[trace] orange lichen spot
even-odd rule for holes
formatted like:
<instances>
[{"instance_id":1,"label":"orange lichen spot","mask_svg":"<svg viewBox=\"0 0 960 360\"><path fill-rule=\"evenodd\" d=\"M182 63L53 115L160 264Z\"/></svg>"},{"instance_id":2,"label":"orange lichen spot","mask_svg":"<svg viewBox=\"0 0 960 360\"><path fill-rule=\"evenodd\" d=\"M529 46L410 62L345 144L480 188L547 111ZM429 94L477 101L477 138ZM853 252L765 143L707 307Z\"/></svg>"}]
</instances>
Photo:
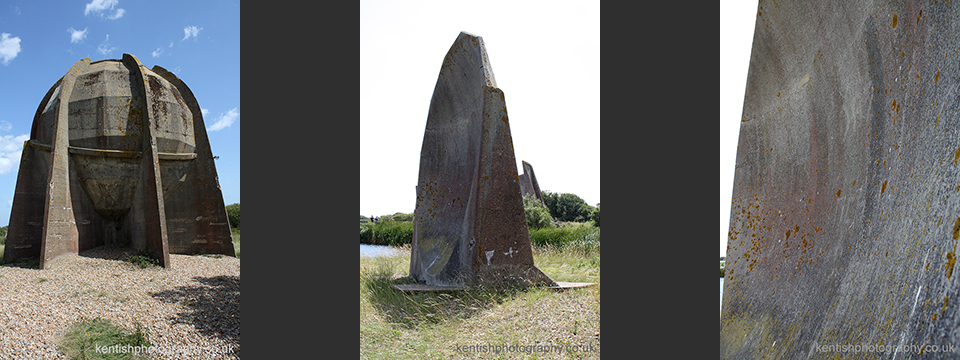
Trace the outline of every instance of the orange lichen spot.
<instances>
[{"instance_id":1,"label":"orange lichen spot","mask_svg":"<svg viewBox=\"0 0 960 360\"><path fill-rule=\"evenodd\" d=\"M882 183L881 194L881 195L883 194L887 185L887 181L886 180Z\"/></svg>"},{"instance_id":2,"label":"orange lichen spot","mask_svg":"<svg viewBox=\"0 0 960 360\"><path fill-rule=\"evenodd\" d=\"M940 75L940 71L938 69L937 72L935 76L935 85L938 81L939 75Z\"/></svg>"},{"instance_id":3,"label":"orange lichen spot","mask_svg":"<svg viewBox=\"0 0 960 360\"><path fill-rule=\"evenodd\" d=\"M896 13L894 15L893 13L892 27L895 28L897 27L898 17Z\"/></svg>"},{"instance_id":4,"label":"orange lichen spot","mask_svg":"<svg viewBox=\"0 0 960 360\"><path fill-rule=\"evenodd\" d=\"M955 223L955 225L953 229L953 239L955 240L960 239L960 217L958 217Z\"/></svg>"},{"instance_id":5,"label":"orange lichen spot","mask_svg":"<svg viewBox=\"0 0 960 360\"><path fill-rule=\"evenodd\" d=\"M838 190L837 193L837 197L840 197L841 194L841 190Z\"/></svg>"},{"instance_id":6,"label":"orange lichen spot","mask_svg":"<svg viewBox=\"0 0 960 360\"><path fill-rule=\"evenodd\" d=\"M922 8L919 12L917 19L917 24L919 27L919 22L922 16Z\"/></svg>"}]
</instances>

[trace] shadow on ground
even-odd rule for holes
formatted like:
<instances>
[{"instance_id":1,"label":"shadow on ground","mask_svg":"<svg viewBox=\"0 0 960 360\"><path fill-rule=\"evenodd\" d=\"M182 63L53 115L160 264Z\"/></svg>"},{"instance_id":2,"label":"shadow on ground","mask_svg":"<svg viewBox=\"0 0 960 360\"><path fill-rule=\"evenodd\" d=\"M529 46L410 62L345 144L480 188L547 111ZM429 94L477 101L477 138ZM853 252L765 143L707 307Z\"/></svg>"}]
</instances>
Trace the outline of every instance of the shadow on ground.
<instances>
[{"instance_id":1,"label":"shadow on ground","mask_svg":"<svg viewBox=\"0 0 960 360\"><path fill-rule=\"evenodd\" d=\"M215 277L193 277L197 285L181 286L173 290L167 290L153 294L154 298L167 303L179 303L183 311L177 314L173 320L178 323L192 324L201 334L218 338L229 344L232 350L232 354L239 357L240 341L240 280L238 276L217 276Z\"/></svg>"}]
</instances>

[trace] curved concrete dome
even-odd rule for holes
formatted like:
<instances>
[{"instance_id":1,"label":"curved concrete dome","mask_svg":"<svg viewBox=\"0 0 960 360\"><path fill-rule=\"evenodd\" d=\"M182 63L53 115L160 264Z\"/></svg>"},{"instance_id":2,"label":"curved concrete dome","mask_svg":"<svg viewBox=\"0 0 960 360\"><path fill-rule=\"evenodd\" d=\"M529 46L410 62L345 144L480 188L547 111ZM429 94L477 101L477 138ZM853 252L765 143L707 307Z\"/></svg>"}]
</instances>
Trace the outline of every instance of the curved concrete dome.
<instances>
[{"instance_id":1,"label":"curved concrete dome","mask_svg":"<svg viewBox=\"0 0 960 360\"><path fill-rule=\"evenodd\" d=\"M68 119L69 127L69 143L71 147L104 150L135 151L142 149L141 130L145 115L138 109L143 109L144 95L143 86L137 86L132 71L119 58L91 62L84 72L78 74L68 97L69 101ZM193 121L193 116L178 89L154 71L143 68L143 74L147 81L146 96L150 97L153 117L150 122L154 127L158 153L192 153L196 146ZM62 84L62 77L50 90L40 105L34 120L31 138L44 145L52 145L57 112Z\"/></svg>"},{"instance_id":2,"label":"curved concrete dome","mask_svg":"<svg viewBox=\"0 0 960 360\"><path fill-rule=\"evenodd\" d=\"M30 140L24 143L3 260L39 258L41 266L58 256L106 245L129 246L148 253L165 267L169 266L169 253L235 255L231 235L201 110L193 93L178 77L158 65L148 70L134 55L124 54L122 60L78 61L46 93L35 114Z\"/></svg>"}]
</instances>

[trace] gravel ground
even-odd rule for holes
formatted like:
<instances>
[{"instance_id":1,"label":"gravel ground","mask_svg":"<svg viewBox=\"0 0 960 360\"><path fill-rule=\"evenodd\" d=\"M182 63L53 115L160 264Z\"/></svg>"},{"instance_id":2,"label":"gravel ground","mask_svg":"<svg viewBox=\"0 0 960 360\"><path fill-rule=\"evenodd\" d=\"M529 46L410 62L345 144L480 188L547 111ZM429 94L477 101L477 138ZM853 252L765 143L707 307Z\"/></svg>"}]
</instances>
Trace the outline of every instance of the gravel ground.
<instances>
[{"instance_id":1,"label":"gravel ground","mask_svg":"<svg viewBox=\"0 0 960 360\"><path fill-rule=\"evenodd\" d=\"M15 267L10 265L0 266L0 359L66 359L57 349L58 343L70 324L86 319L101 317L132 331L138 321L147 329L155 359L227 359L240 358L240 259L227 256L218 259L204 256L170 255L172 269L154 267L143 269L121 260L136 252L130 249L101 247L83 252L59 257L44 270Z\"/></svg>"}]
</instances>

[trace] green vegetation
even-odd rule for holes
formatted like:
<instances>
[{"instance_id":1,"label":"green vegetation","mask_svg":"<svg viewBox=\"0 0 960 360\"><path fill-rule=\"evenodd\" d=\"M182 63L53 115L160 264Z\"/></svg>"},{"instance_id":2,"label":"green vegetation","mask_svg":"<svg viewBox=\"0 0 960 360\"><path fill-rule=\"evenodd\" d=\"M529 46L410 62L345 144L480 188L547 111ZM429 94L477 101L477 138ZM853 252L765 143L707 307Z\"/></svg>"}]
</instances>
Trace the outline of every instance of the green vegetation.
<instances>
[{"instance_id":1,"label":"green vegetation","mask_svg":"<svg viewBox=\"0 0 960 360\"><path fill-rule=\"evenodd\" d=\"M532 245L539 246L550 246L559 249L573 248L588 252L595 250L599 253L600 245L600 228L594 227L588 223L583 223L576 226L564 226L553 228L530 229L530 240Z\"/></svg>"},{"instance_id":2,"label":"green vegetation","mask_svg":"<svg viewBox=\"0 0 960 360\"><path fill-rule=\"evenodd\" d=\"M231 229L234 247L235 249L235 253L237 258L240 258L240 229L238 228L236 229Z\"/></svg>"},{"instance_id":3,"label":"green vegetation","mask_svg":"<svg viewBox=\"0 0 960 360\"><path fill-rule=\"evenodd\" d=\"M371 222L371 219L363 215L360 215L360 223L367 223Z\"/></svg>"},{"instance_id":4,"label":"green vegetation","mask_svg":"<svg viewBox=\"0 0 960 360\"><path fill-rule=\"evenodd\" d=\"M9 226L2 226L4 227L0 227L0 259L2 259L5 247L5 239L7 235L8 227ZM1 265L3 263L1 262L0 262Z\"/></svg>"},{"instance_id":5,"label":"green vegetation","mask_svg":"<svg viewBox=\"0 0 960 360\"><path fill-rule=\"evenodd\" d=\"M141 250L138 254L129 256L126 261L132 264L141 268L146 268L154 266L159 266L160 264L159 260L152 258L149 253Z\"/></svg>"},{"instance_id":6,"label":"green vegetation","mask_svg":"<svg viewBox=\"0 0 960 360\"><path fill-rule=\"evenodd\" d=\"M226 206L226 211L228 218L229 223L231 228L240 229L240 203L234 203Z\"/></svg>"},{"instance_id":7,"label":"green vegetation","mask_svg":"<svg viewBox=\"0 0 960 360\"><path fill-rule=\"evenodd\" d=\"M529 229L538 229L546 227L554 227L553 219L545 205L542 203L532 195L529 194L525 196L523 201L527 224Z\"/></svg>"},{"instance_id":8,"label":"green vegetation","mask_svg":"<svg viewBox=\"0 0 960 360\"><path fill-rule=\"evenodd\" d=\"M378 222L381 221L413 221L414 217L414 213L406 213L398 212L392 215L386 215L380 216Z\"/></svg>"},{"instance_id":9,"label":"green vegetation","mask_svg":"<svg viewBox=\"0 0 960 360\"><path fill-rule=\"evenodd\" d=\"M360 243L379 245L385 245L398 246L412 243L413 233L413 222L407 221L384 221L382 220L375 223L364 223L360 224Z\"/></svg>"},{"instance_id":10,"label":"green vegetation","mask_svg":"<svg viewBox=\"0 0 960 360\"><path fill-rule=\"evenodd\" d=\"M536 266L556 281L593 282L598 284L591 287L561 291L546 289L509 290L475 289L463 291L404 293L389 286L405 280L390 280L391 274L407 275L409 270L409 248L403 249L400 255L389 257L360 257L360 357L373 359L470 358L599 358L600 344L600 261L599 247L593 252L573 247L533 246L533 254ZM492 351L485 354L465 347L476 344L554 347L550 352Z\"/></svg>"},{"instance_id":11,"label":"green vegetation","mask_svg":"<svg viewBox=\"0 0 960 360\"><path fill-rule=\"evenodd\" d=\"M600 227L600 203L597 203L597 206L592 213L591 212L590 218L593 222L594 227Z\"/></svg>"},{"instance_id":12,"label":"green vegetation","mask_svg":"<svg viewBox=\"0 0 960 360\"><path fill-rule=\"evenodd\" d=\"M549 210L552 217L559 221L566 221L583 222L590 219L595 208L589 205L581 198L575 194L565 193L554 193L547 191L543 191L544 202Z\"/></svg>"},{"instance_id":13,"label":"green vegetation","mask_svg":"<svg viewBox=\"0 0 960 360\"><path fill-rule=\"evenodd\" d=\"M725 262L726 261L722 260L720 262L720 277L724 277L725 273Z\"/></svg>"},{"instance_id":14,"label":"green vegetation","mask_svg":"<svg viewBox=\"0 0 960 360\"><path fill-rule=\"evenodd\" d=\"M113 324L110 320L97 317L91 320L82 318L80 322L72 324L67 330L59 346L60 352L72 359L140 359L147 358L145 353L136 354L136 348L144 351L152 345L148 338L148 333L139 322L135 323L135 330L131 332ZM118 349L127 348L126 354L122 350L97 352L97 347L109 349L114 346Z\"/></svg>"}]
</instances>

